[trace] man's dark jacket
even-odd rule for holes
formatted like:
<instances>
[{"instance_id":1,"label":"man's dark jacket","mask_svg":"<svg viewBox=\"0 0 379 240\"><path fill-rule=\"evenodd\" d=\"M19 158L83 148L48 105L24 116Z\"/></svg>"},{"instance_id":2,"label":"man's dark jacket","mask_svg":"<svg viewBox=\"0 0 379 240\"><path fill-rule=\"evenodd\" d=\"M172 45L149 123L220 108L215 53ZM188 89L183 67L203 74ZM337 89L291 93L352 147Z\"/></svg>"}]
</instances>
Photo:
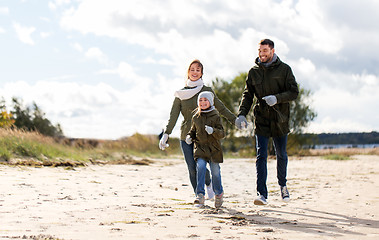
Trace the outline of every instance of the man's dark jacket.
<instances>
[{"instance_id":1,"label":"man's dark jacket","mask_svg":"<svg viewBox=\"0 0 379 240\"><path fill-rule=\"evenodd\" d=\"M255 62L257 64L252 68L251 68L248 74L244 91L242 97L238 115L246 116L250 110L255 96L257 99L253 109L254 117L254 130L255 134L268 137L278 137L289 133L290 104L289 102L296 99L299 92L297 83L290 67L277 57L277 60L267 67L263 66L258 57ZM262 98L269 95L275 95L277 99L277 104L271 107Z\"/></svg>"}]
</instances>

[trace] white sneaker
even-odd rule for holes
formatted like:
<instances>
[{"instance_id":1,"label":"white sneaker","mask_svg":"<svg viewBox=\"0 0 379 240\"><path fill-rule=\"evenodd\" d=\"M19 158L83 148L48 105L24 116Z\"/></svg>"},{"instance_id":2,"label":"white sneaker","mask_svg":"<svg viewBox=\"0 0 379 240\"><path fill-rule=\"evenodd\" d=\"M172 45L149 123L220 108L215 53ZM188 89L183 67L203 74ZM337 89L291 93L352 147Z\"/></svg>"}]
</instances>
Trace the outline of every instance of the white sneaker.
<instances>
[{"instance_id":1,"label":"white sneaker","mask_svg":"<svg viewBox=\"0 0 379 240\"><path fill-rule=\"evenodd\" d=\"M259 195L254 201L254 204L257 205L267 205L268 203L266 199L263 195Z\"/></svg>"},{"instance_id":2,"label":"white sneaker","mask_svg":"<svg viewBox=\"0 0 379 240\"><path fill-rule=\"evenodd\" d=\"M206 185L207 191L207 199L210 200L214 198L215 194L212 187L212 184L208 185Z\"/></svg>"},{"instance_id":3,"label":"white sneaker","mask_svg":"<svg viewBox=\"0 0 379 240\"><path fill-rule=\"evenodd\" d=\"M281 196L283 201L287 203L290 201L290 197L289 192L287 188L287 186L280 186Z\"/></svg>"},{"instance_id":4,"label":"white sneaker","mask_svg":"<svg viewBox=\"0 0 379 240\"><path fill-rule=\"evenodd\" d=\"M203 207L204 205L205 199L204 195L200 193L201 194L198 194L194 202L196 208L197 207Z\"/></svg>"}]
</instances>

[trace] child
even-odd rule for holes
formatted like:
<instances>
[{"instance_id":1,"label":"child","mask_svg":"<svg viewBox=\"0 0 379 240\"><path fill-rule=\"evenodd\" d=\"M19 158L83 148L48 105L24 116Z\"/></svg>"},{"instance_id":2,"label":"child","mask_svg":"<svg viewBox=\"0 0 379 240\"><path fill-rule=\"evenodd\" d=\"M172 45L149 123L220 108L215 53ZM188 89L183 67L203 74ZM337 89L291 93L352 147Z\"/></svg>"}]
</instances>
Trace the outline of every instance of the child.
<instances>
[{"instance_id":1,"label":"child","mask_svg":"<svg viewBox=\"0 0 379 240\"><path fill-rule=\"evenodd\" d=\"M195 204L200 207L204 205L205 197L204 198L205 192L204 187L206 168L207 163L209 163L212 177L212 186L215 193L215 208L221 208L223 201L223 189L221 181L221 176L219 163L223 163L223 156L220 139L224 138L224 131L218 111L214 108L214 94L209 91L202 91L198 97L198 108L194 110L196 111L192 118L191 128L186 137L186 143L190 144L194 141L194 156L197 166L197 183Z\"/></svg>"}]
</instances>

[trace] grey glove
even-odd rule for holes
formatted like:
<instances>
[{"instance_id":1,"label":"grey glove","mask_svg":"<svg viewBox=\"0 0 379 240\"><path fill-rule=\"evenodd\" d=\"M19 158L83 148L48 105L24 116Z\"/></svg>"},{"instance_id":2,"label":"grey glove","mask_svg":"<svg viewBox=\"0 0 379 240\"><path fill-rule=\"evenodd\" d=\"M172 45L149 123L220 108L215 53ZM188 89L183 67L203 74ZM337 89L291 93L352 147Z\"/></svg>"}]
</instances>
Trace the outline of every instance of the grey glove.
<instances>
[{"instance_id":1,"label":"grey glove","mask_svg":"<svg viewBox=\"0 0 379 240\"><path fill-rule=\"evenodd\" d=\"M266 101L266 103L270 106L274 106L277 102L277 98L273 95L269 95L262 98L262 99Z\"/></svg>"},{"instance_id":2,"label":"grey glove","mask_svg":"<svg viewBox=\"0 0 379 240\"><path fill-rule=\"evenodd\" d=\"M213 133L213 131L214 131L212 127L205 125L205 130L209 135Z\"/></svg>"},{"instance_id":3,"label":"grey glove","mask_svg":"<svg viewBox=\"0 0 379 240\"><path fill-rule=\"evenodd\" d=\"M192 139L190 135L187 135L185 141L188 145L192 144Z\"/></svg>"},{"instance_id":4,"label":"grey glove","mask_svg":"<svg viewBox=\"0 0 379 240\"><path fill-rule=\"evenodd\" d=\"M159 147L161 150L165 150L165 148L169 147L169 144L167 144L168 136L169 135L165 133L164 135L163 133L163 135L159 142Z\"/></svg>"},{"instance_id":5,"label":"grey glove","mask_svg":"<svg viewBox=\"0 0 379 240\"><path fill-rule=\"evenodd\" d=\"M241 130L242 129L247 128L247 121L245 117L246 116L241 115L237 117L235 121L235 124L237 128Z\"/></svg>"}]
</instances>

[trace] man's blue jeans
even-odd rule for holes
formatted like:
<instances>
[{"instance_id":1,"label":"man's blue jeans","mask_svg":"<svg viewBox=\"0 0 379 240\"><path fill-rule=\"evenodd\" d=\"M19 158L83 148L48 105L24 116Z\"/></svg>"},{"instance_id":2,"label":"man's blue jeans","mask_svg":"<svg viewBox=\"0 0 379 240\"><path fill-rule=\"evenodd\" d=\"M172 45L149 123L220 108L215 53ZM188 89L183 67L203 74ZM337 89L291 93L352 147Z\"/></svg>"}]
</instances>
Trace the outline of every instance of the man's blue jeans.
<instances>
[{"instance_id":1,"label":"man's blue jeans","mask_svg":"<svg viewBox=\"0 0 379 240\"><path fill-rule=\"evenodd\" d=\"M184 158L188 168L190 181L194 191L196 194L197 182L197 169L196 162L194 159L194 145L193 143L189 145L186 142L182 140L181 139L180 144ZM210 174L208 169L206 170L205 179L205 184L208 185L211 183Z\"/></svg>"},{"instance_id":2,"label":"man's blue jeans","mask_svg":"<svg viewBox=\"0 0 379 240\"><path fill-rule=\"evenodd\" d=\"M257 160L256 161L257 185L257 190L258 194L263 195L267 200L268 194L266 182L267 180L267 164L268 148L268 144L269 138L267 137L256 135ZM287 135L279 137L272 137L273 141L276 155L277 163L277 174L278 182L280 186L286 186L287 179L286 181L287 170L288 158L286 150L287 140Z\"/></svg>"},{"instance_id":3,"label":"man's blue jeans","mask_svg":"<svg viewBox=\"0 0 379 240\"><path fill-rule=\"evenodd\" d=\"M196 195L201 194L205 195L204 185L205 181L205 177L207 170L207 161L201 158L197 158L197 184ZM211 171L212 179L212 184L213 190L217 196L223 193L223 189L221 181L221 174L220 167L219 163L215 163L211 161L209 163Z\"/></svg>"}]
</instances>

